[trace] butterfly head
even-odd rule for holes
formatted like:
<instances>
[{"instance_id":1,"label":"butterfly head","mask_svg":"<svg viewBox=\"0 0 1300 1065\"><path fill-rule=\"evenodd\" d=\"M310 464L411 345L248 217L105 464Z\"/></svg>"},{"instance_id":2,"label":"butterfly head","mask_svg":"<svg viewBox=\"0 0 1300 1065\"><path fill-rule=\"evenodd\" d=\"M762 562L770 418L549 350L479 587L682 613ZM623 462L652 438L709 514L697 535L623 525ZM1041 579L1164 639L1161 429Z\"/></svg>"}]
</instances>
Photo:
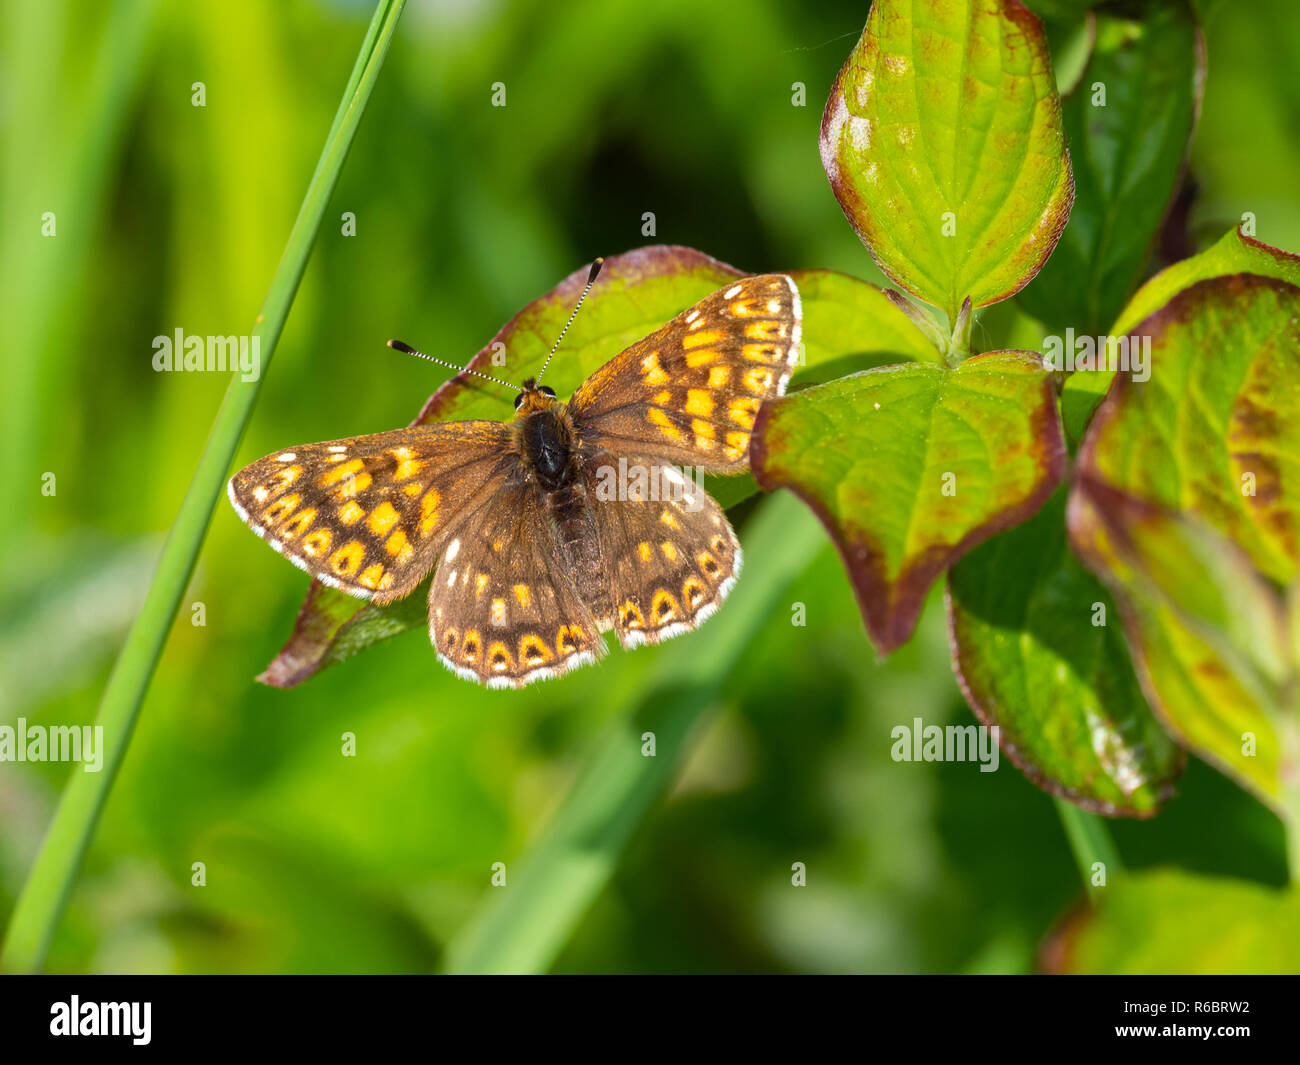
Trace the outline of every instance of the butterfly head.
<instances>
[{"instance_id":1,"label":"butterfly head","mask_svg":"<svg viewBox=\"0 0 1300 1065\"><path fill-rule=\"evenodd\" d=\"M536 412L550 409L556 406L558 402L555 391L548 386L538 386L533 378L527 378L522 383L522 389L515 398L514 403L517 418Z\"/></svg>"}]
</instances>

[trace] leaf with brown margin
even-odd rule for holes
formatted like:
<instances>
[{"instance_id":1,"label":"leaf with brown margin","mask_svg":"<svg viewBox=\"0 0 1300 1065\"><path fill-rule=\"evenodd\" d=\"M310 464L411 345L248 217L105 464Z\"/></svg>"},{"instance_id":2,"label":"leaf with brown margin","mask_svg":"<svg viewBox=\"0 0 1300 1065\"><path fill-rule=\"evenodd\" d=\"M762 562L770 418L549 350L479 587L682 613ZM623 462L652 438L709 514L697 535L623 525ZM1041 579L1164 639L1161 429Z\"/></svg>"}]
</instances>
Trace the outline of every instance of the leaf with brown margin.
<instances>
[{"instance_id":1,"label":"leaf with brown margin","mask_svg":"<svg viewBox=\"0 0 1300 1065\"><path fill-rule=\"evenodd\" d=\"M1110 330L1114 336L1126 336L1146 318L1162 308L1175 296L1198 282L1232 274L1245 273L1275 278L1300 287L1300 256L1270 246L1242 233L1236 227L1205 252L1171 265L1146 282L1135 294ZM1109 370L1072 374L1066 382L1062 394L1063 415L1067 432L1072 440L1080 439L1094 410L1106 392L1114 376Z\"/></svg>"},{"instance_id":2,"label":"leaf with brown margin","mask_svg":"<svg viewBox=\"0 0 1300 1065\"><path fill-rule=\"evenodd\" d=\"M1151 339L1150 380L1139 383L1122 374L1094 416L1080 454L1080 466L1097 479L1141 500L1197 514L1247 552L1260 572L1283 584L1293 579L1297 570L1297 530L1300 526L1300 484L1295 456L1300 450L1300 420L1290 415L1298 409L1294 383L1300 373L1300 289L1283 281L1244 273L1199 282L1180 292L1133 331ZM1255 474L1255 496L1243 495L1245 473Z\"/></svg>"},{"instance_id":3,"label":"leaf with brown margin","mask_svg":"<svg viewBox=\"0 0 1300 1065\"><path fill-rule=\"evenodd\" d=\"M1182 753L1150 711L1134 671L1119 624L1109 624L1114 609L1109 594L1069 551L1065 529L1065 492L1059 491L1031 520L986 542L961 559L949 572L946 599L953 664L967 702L985 726L997 726L1001 748L1032 782L1050 793L1107 816L1152 817L1172 794L1183 765Z\"/></svg>"},{"instance_id":4,"label":"leaf with brown margin","mask_svg":"<svg viewBox=\"0 0 1300 1065\"><path fill-rule=\"evenodd\" d=\"M822 162L844 213L885 273L908 291L946 311L952 322L967 296L978 307L1012 296L1034 276L1054 248L1071 210L1072 180L1049 53L1041 24L1018 0L875 0L862 36L835 81L823 116L821 134ZM956 224L954 233L943 232L947 219Z\"/></svg>"},{"instance_id":5,"label":"leaf with brown margin","mask_svg":"<svg viewBox=\"0 0 1300 1065\"><path fill-rule=\"evenodd\" d=\"M651 246L607 258L598 283L548 371L547 383L565 396L600 365L674 316L679 311L745 273L693 249L674 246ZM939 357L923 334L877 287L847 275L826 270L792 271L800 288L804 313L805 354L794 381L817 379L818 374L890 361ZM287 644L258 679L273 686L292 687L328 665L354 655L378 641L427 623L427 583L402 601L381 609L313 582ZM587 280L588 268L583 267L518 313L471 360L468 367L515 382L537 372ZM432 395L413 424L439 420L512 417L513 393L464 375L451 378ZM723 506L733 505L757 491L751 477L709 478L707 487ZM492 362L494 353L504 355L504 365Z\"/></svg>"},{"instance_id":6,"label":"leaf with brown margin","mask_svg":"<svg viewBox=\"0 0 1300 1065\"><path fill-rule=\"evenodd\" d=\"M869 634L882 653L891 651L910 638L929 586L946 567L995 533L1027 519L1043 504L1063 474L1065 457L1051 378L1034 352L990 352L969 359L953 370L924 363L869 370L797 393L762 408L751 445L751 466L762 488L789 487L817 513L834 538L852 580ZM952 474L954 493L945 495L946 474Z\"/></svg>"},{"instance_id":7,"label":"leaf with brown margin","mask_svg":"<svg viewBox=\"0 0 1300 1065\"><path fill-rule=\"evenodd\" d=\"M1146 697L1174 735L1192 750L1247 786L1267 802L1278 803L1283 765L1279 730L1287 727L1282 710L1282 688L1291 665L1282 603L1275 589L1255 571L1248 557L1198 519L1136 499L1100 481L1081 463L1071 493L1067 520L1072 544L1085 563L1115 594ZM1254 737L1253 750L1247 748L1247 736Z\"/></svg>"}]
</instances>

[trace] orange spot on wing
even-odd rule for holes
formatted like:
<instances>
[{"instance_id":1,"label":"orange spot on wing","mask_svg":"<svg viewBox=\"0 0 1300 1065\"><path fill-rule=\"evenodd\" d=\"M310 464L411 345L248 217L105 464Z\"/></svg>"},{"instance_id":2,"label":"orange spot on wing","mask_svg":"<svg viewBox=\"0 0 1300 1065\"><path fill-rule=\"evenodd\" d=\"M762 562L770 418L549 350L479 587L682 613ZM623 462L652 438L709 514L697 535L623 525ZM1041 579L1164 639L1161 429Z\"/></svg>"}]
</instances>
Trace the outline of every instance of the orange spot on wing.
<instances>
[{"instance_id":1,"label":"orange spot on wing","mask_svg":"<svg viewBox=\"0 0 1300 1065\"><path fill-rule=\"evenodd\" d=\"M637 630L644 629L645 625L644 617L638 605L631 600L627 600L619 607L619 625L626 630Z\"/></svg>"},{"instance_id":2,"label":"orange spot on wing","mask_svg":"<svg viewBox=\"0 0 1300 1065\"><path fill-rule=\"evenodd\" d=\"M728 416L729 420L747 430L753 429L758 405L758 400L747 397L741 397L731 401L728 407Z\"/></svg>"},{"instance_id":3,"label":"orange spot on wing","mask_svg":"<svg viewBox=\"0 0 1300 1065\"><path fill-rule=\"evenodd\" d=\"M397 565L404 565L410 560L414 552L404 531L398 528L388 537L385 546L390 555L395 557Z\"/></svg>"},{"instance_id":4,"label":"orange spot on wing","mask_svg":"<svg viewBox=\"0 0 1300 1065\"><path fill-rule=\"evenodd\" d=\"M371 473L363 472L345 478L342 482L331 494L331 498L338 502L342 502L354 498L362 491L369 487L373 479Z\"/></svg>"},{"instance_id":5,"label":"orange spot on wing","mask_svg":"<svg viewBox=\"0 0 1300 1065\"><path fill-rule=\"evenodd\" d=\"M682 347L687 350L693 349L717 343L723 340L724 334L718 330L700 330L702 331L688 333L682 340Z\"/></svg>"},{"instance_id":6,"label":"orange spot on wing","mask_svg":"<svg viewBox=\"0 0 1300 1065\"><path fill-rule=\"evenodd\" d=\"M477 661L481 648L480 636L477 630L465 630L461 651L463 660L470 662Z\"/></svg>"},{"instance_id":7,"label":"orange spot on wing","mask_svg":"<svg viewBox=\"0 0 1300 1065\"><path fill-rule=\"evenodd\" d=\"M682 442L684 436L666 413L656 408L651 408L646 411L648 420L659 428L665 437L674 442Z\"/></svg>"},{"instance_id":8,"label":"orange spot on wing","mask_svg":"<svg viewBox=\"0 0 1300 1065\"><path fill-rule=\"evenodd\" d=\"M399 515L393 506L385 500L377 506L369 515L367 519L367 525L376 536L383 537L398 523Z\"/></svg>"},{"instance_id":9,"label":"orange spot on wing","mask_svg":"<svg viewBox=\"0 0 1300 1065\"><path fill-rule=\"evenodd\" d=\"M301 495L294 493L280 499L267 508L262 514L263 523L268 526L273 526L293 513L301 501Z\"/></svg>"},{"instance_id":10,"label":"orange spot on wing","mask_svg":"<svg viewBox=\"0 0 1300 1065\"><path fill-rule=\"evenodd\" d=\"M321 488L328 488L342 481L350 475L354 475L363 470L364 462L360 459L354 459L335 466L320 477L318 483Z\"/></svg>"},{"instance_id":11,"label":"orange spot on wing","mask_svg":"<svg viewBox=\"0 0 1300 1065\"><path fill-rule=\"evenodd\" d=\"M767 320L747 323L744 330L745 336L750 339L765 341L785 340L787 335L785 323L777 321Z\"/></svg>"},{"instance_id":12,"label":"orange spot on wing","mask_svg":"<svg viewBox=\"0 0 1300 1065\"><path fill-rule=\"evenodd\" d=\"M437 523L437 511L440 500L440 493L435 489L431 488L424 496L421 501L421 521L420 526L422 535L427 536L431 535Z\"/></svg>"},{"instance_id":13,"label":"orange spot on wing","mask_svg":"<svg viewBox=\"0 0 1300 1065\"><path fill-rule=\"evenodd\" d=\"M357 573L365 556L365 549L363 543L354 540L342 546L331 555L329 561L330 567L336 575L349 578Z\"/></svg>"},{"instance_id":14,"label":"orange spot on wing","mask_svg":"<svg viewBox=\"0 0 1300 1065\"><path fill-rule=\"evenodd\" d=\"M398 481L408 480L420 472L426 463L416 458L416 452L412 449L404 446L389 449L389 453L398 461L394 471L394 479Z\"/></svg>"},{"instance_id":15,"label":"orange spot on wing","mask_svg":"<svg viewBox=\"0 0 1300 1065\"><path fill-rule=\"evenodd\" d=\"M710 391L706 389L692 389L687 390L687 397L684 409L689 414L697 417L704 418L711 416L715 406L713 397Z\"/></svg>"},{"instance_id":16,"label":"orange spot on wing","mask_svg":"<svg viewBox=\"0 0 1300 1065\"><path fill-rule=\"evenodd\" d=\"M514 664L509 651L503 642L496 641L489 645L487 652L487 665L495 672L504 672L510 669Z\"/></svg>"},{"instance_id":17,"label":"orange spot on wing","mask_svg":"<svg viewBox=\"0 0 1300 1065\"><path fill-rule=\"evenodd\" d=\"M702 551L697 556L697 561L701 569L711 581L720 573L721 567L717 560L711 552L707 551Z\"/></svg>"},{"instance_id":18,"label":"orange spot on wing","mask_svg":"<svg viewBox=\"0 0 1300 1065\"><path fill-rule=\"evenodd\" d=\"M366 568L357 579L358 583L366 587L373 589L377 589L384 574L385 570L383 564L375 563Z\"/></svg>"},{"instance_id":19,"label":"orange spot on wing","mask_svg":"<svg viewBox=\"0 0 1300 1065\"><path fill-rule=\"evenodd\" d=\"M783 352L776 344L767 343L765 344L747 344L742 346L742 355L746 360L767 363L779 363L782 359Z\"/></svg>"},{"instance_id":20,"label":"orange spot on wing","mask_svg":"<svg viewBox=\"0 0 1300 1065\"><path fill-rule=\"evenodd\" d=\"M317 514L317 510L313 508L306 508L293 516L277 529L277 533L282 539L291 540L305 533L311 526Z\"/></svg>"},{"instance_id":21,"label":"orange spot on wing","mask_svg":"<svg viewBox=\"0 0 1300 1065\"><path fill-rule=\"evenodd\" d=\"M670 592L660 589L653 596L651 607L651 621L657 625L669 621L679 613L679 607L675 598Z\"/></svg>"},{"instance_id":22,"label":"orange spot on wing","mask_svg":"<svg viewBox=\"0 0 1300 1065\"><path fill-rule=\"evenodd\" d=\"M528 634L521 637L519 641L519 661L535 666L553 659L553 655L540 637L535 634Z\"/></svg>"},{"instance_id":23,"label":"orange spot on wing","mask_svg":"<svg viewBox=\"0 0 1300 1065\"><path fill-rule=\"evenodd\" d=\"M662 369L657 352L652 352L642 359L642 368L644 372L644 382L651 387L657 387L669 383L670 378Z\"/></svg>"},{"instance_id":24,"label":"orange spot on wing","mask_svg":"<svg viewBox=\"0 0 1300 1065\"><path fill-rule=\"evenodd\" d=\"M354 502L349 501L341 506L338 510L338 520L345 525L353 525L365 515L365 510Z\"/></svg>"},{"instance_id":25,"label":"orange spot on wing","mask_svg":"<svg viewBox=\"0 0 1300 1065\"><path fill-rule=\"evenodd\" d=\"M724 449L724 454L728 459L735 460L745 455L749 445L749 434L741 432L730 432L726 434L726 445Z\"/></svg>"},{"instance_id":26,"label":"orange spot on wing","mask_svg":"<svg viewBox=\"0 0 1300 1065\"><path fill-rule=\"evenodd\" d=\"M332 532L327 528L321 528L310 533L303 539L303 550L310 557L317 557L328 551L332 540Z\"/></svg>"}]
</instances>

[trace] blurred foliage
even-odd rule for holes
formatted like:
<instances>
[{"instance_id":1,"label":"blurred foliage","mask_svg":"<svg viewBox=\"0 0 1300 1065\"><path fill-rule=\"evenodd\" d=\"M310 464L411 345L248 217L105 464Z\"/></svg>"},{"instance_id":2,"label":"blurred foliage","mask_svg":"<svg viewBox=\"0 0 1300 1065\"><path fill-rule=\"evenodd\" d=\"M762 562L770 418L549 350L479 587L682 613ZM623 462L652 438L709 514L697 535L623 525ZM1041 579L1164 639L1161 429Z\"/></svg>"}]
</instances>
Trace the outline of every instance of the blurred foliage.
<instances>
[{"instance_id":1,"label":"blurred foliage","mask_svg":"<svg viewBox=\"0 0 1300 1065\"><path fill-rule=\"evenodd\" d=\"M175 513L225 385L222 375L153 373L154 335L247 333L272 273L369 16L369 4L339 0L123 0L115 5L14 0L0 12L0 216L6 401L1 472L0 722L88 723L159 542ZM817 155L824 98L865 20L867 3L567 3L413 0L364 120L240 455L243 460L298 442L394 428L411 420L440 376L382 346L393 335L453 361L467 359L519 308L590 258L649 243L685 243L747 270L826 267L883 280L840 214ZM286 635L307 583L222 507L186 602L205 603L206 626L182 611L50 962L53 969L80 971L419 971L432 967L488 891L491 863L516 860L559 804L603 725L625 712L664 656L657 648L611 655L599 668L516 694L479 691L443 672L421 635L405 635L290 692L251 683ZM1045 930L1082 892L1051 801L1011 767L891 762L889 731L901 721L970 721L949 670L940 602L932 595L915 640L882 664L872 654L839 560L828 543L788 594L806 607L806 628L778 608L766 621L665 806L654 813L557 965L565 971L1023 971L1033 966ZM1300 30L1288 0L1203 5L1210 73L1180 207L1147 271L1209 245L1247 210L1270 245L1300 248L1297 196ZM1280 825L1260 804L1193 759L1176 798L1155 820L1113 827L1128 867L1174 863L1186 870L1277 885L1285 881ZM69 767L0 763L0 921L6 918ZM57 238L40 237L42 212L57 212ZM790 887L791 863L807 863L808 887ZM356 733L357 757L341 758L342 733ZM57 473L57 496L39 494L44 471ZM491 107L493 82L506 84L507 106ZM191 886L192 863L206 863L206 887ZM342 235L342 212L356 212L356 236ZM191 106L194 82L206 84L206 107ZM746 507L732 511L743 540Z\"/></svg>"}]
</instances>

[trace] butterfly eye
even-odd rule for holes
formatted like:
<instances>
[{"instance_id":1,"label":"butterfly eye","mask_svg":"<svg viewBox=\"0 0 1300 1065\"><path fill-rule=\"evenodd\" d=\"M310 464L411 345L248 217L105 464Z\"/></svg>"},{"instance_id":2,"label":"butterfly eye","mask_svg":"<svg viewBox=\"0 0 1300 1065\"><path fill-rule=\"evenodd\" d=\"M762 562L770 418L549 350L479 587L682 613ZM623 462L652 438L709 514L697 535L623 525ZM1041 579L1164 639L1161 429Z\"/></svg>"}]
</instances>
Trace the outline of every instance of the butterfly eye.
<instances>
[{"instance_id":1,"label":"butterfly eye","mask_svg":"<svg viewBox=\"0 0 1300 1065\"><path fill-rule=\"evenodd\" d=\"M551 397L555 397L556 393L553 389L548 386L540 386L539 389L541 392Z\"/></svg>"},{"instance_id":2,"label":"butterfly eye","mask_svg":"<svg viewBox=\"0 0 1300 1065\"><path fill-rule=\"evenodd\" d=\"M514 408L518 410L524 398L524 394L520 393L515 397L514 404Z\"/></svg>"}]
</instances>

